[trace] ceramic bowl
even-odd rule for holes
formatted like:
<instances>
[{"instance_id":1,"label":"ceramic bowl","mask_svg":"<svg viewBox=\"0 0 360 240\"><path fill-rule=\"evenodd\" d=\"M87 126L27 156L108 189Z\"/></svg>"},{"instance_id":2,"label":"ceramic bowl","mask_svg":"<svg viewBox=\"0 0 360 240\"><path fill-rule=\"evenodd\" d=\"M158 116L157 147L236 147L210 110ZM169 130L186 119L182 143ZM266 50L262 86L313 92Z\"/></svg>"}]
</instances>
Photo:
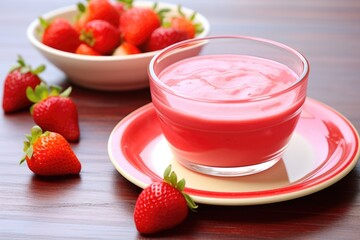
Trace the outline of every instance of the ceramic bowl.
<instances>
[{"instance_id":1,"label":"ceramic bowl","mask_svg":"<svg viewBox=\"0 0 360 240\"><path fill-rule=\"evenodd\" d=\"M46 46L41 42L40 23L38 19L34 19L27 29L27 36L32 45L47 59L66 74L69 80L75 84L88 88L100 90L130 90L143 88L149 85L147 73L148 64L157 51L137 54L124 56L89 56L65 52ZM49 20L60 17L73 21L77 13L77 7L74 5L54 10L42 15L44 19ZM196 14L195 22L201 23L203 27L204 31L195 37L203 37L208 35L210 30L210 24L206 17L199 13ZM174 4L159 2L157 7L172 9L169 14L176 13L178 5ZM137 6L152 7L154 2L144 1L135 1L133 5ZM191 15L195 10L183 7L181 8L186 15Z\"/></svg>"}]
</instances>

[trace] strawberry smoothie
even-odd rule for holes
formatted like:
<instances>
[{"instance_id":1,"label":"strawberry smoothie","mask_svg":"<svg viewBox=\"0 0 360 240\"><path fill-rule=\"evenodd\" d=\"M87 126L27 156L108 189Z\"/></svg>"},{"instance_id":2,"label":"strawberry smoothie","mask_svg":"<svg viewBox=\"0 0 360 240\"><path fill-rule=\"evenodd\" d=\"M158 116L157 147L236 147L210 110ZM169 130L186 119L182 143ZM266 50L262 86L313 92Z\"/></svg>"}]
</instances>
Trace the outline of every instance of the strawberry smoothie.
<instances>
[{"instance_id":1,"label":"strawberry smoothie","mask_svg":"<svg viewBox=\"0 0 360 240\"><path fill-rule=\"evenodd\" d=\"M300 115L301 109L306 97L306 81L300 81L301 79L299 71L295 72L285 65L275 61L263 58L239 54L213 54L201 56L196 56L174 61L171 64L167 62L161 64L161 68L154 68L157 73L156 79L151 79L150 84L153 104L159 118L163 132L177 160L184 165L196 170L200 167L224 168L231 169L259 165L274 164L280 159L292 135Z\"/></svg>"}]
</instances>

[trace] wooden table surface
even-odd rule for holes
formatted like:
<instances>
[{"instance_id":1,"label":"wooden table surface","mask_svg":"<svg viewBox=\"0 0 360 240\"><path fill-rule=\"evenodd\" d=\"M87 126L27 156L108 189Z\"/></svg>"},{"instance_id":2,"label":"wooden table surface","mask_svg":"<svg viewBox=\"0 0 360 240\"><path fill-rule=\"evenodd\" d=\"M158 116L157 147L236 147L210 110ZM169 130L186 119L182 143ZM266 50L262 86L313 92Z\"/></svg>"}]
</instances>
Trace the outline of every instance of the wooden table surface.
<instances>
[{"instance_id":1,"label":"wooden table surface","mask_svg":"<svg viewBox=\"0 0 360 240\"><path fill-rule=\"evenodd\" d=\"M34 124L32 119L27 111L0 116L0 239L141 239L145 238L137 233L132 217L135 201L141 189L129 182L116 171L109 159L107 151L108 136L116 124L129 113L151 101L148 88L125 92L101 92L73 86L72 98L78 107L81 132L81 141L71 145L83 165L80 177L48 181L34 176L25 165L19 166L24 136ZM299 1L277 0L237 0L215 1L168 0L197 10L209 18L211 25L211 35L231 34L248 35L273 39L294 47L307 57L311 66L308 95L336 109L351 121L356 129L360 130L360 1L352 0L307 0ZM201 205L198 212L190 215L185 223L173 230L156 236L164 238L195 239L336 239L358 239L360 232L360 167L356 166L345 178L324 190L308 196L285 202L254 206L221 206ZM27 1L13 0L2 2L0 10L0 79L4 79L10 67L14 65L19 53L34 67L45 62L47 69L41 76L49 83L63 85L71 84L64 74L49 62L32 47L26 37L26 28L31 21L44 13L59 7L70 5L78 2L73 0L42 1L38 0Z\"/></svg>"}]
</instances>

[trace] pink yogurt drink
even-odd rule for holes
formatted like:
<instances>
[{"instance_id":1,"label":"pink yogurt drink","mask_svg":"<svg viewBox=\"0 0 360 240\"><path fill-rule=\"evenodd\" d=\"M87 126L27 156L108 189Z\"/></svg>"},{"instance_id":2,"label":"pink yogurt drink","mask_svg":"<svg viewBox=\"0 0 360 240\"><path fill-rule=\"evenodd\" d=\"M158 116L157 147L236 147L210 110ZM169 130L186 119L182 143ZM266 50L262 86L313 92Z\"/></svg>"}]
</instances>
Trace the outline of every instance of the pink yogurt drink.
<instances>
[{"instance_id":1,"label":"pink yogurt drink","mask_svg":"<svg viewBox=\"0 0 360 240\"><path fill-rule=\"evenodd\" d=\"M192 57L189 52L198 52L200 46L192 47L188 46L181 51L177 51L168 55L168 59L162 55L160 64L155 65L153 76L151 72L151 63L150 70L152 100L164 134L176 158L181 164L194 170L207 174L223 176L239 176L255 173L268 168L276 163L281 157L292 135L300 115L301 107L305 100L307 73L299 72L299 67L291 68L283 63L270 58L251 54L227 53L206 54ZM220 41L219 37L209 40L206 45L201 44L201 50L206 51L213 41ZM181 44L167 50L172 51L180 48ZM238 41L243 39L233 38ZM298 58L302 56L295 54Z\"/></svg>"}]
</instances>

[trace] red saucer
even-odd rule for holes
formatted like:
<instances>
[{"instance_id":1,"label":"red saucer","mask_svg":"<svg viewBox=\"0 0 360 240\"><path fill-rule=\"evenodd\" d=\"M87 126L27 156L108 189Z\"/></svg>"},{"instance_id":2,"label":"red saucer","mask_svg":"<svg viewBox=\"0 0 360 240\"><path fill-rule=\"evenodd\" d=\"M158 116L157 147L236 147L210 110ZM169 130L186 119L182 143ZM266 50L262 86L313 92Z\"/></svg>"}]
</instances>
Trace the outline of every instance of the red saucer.
<instances>
[{"instance_id":1,"label":"red saucer","mask_svg":"<svg viewBox=\"0 0 360 240\"><path fill-rule=\"evenodd\" d=\"M356 130L346 118L332 108L312 99L307 99L293 137L282 160L266 171L253 175L241 177L216 177L199 174L184 168L175 161L160 128L159 123L152 104L146 105L130 114L117 124L110 136L108 144L108 151L110 159L117 170L128 180L141 188L145 187L154 181L160 181L165 168L171 163L179 178L186 178L186 191L198 203L218 205L253 205L283 201L305 196L323 189L340 180L354 168L359 158L359 136Z\"/></svg>"}]
</instances>

